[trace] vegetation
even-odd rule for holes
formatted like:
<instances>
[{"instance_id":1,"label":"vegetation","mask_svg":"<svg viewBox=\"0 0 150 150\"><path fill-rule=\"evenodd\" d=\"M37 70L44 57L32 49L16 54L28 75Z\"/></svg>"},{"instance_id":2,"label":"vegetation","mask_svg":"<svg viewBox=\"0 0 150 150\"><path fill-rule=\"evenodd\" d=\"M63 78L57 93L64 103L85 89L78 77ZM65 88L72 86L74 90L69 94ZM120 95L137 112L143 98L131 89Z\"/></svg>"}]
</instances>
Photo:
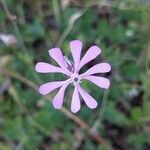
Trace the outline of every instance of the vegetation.
<instances>
[{"instance_id":1,"label":"vegetation","mask_svg":"<svg viewBox=\"0 0 150 150\"><path fill-rule=\"evenodd\" d=\"M0 150L50 150L75 150L79 149L88 150L107 150L111 149L126 150L146 150L150 149L150 79L150 5L149 1L145 0L126 0L122 1L118 0L112 1L92 0L94 1L82 0L84 1L76 0L32 0L28 1L24 0L0 0L0 34L11 40L4 40L1 36L0 49ZM41 96L37 91L39 85L48 81L59 80L63 79L62 75L56 74L37 74L34 69L36 62L42 61L54 63L48 55L48 49L58 45L66 56L70 57L70 52L68 46L69 42L75 39L79 39L83 41L84 45L84 53L91 45L96 44L101 47L102 53L100 57L85 67L85 70L100 60L105 60L110 63L112 67L112 72L105 75L111 80L111 85L109 90L103 90L92 84L85 82L81 83L87 91L98 101L99 105L95 110L89 110L83 102L82 109L76 114L70 113L70 103L72 92L72 87L68 88L65 98L64 107L60 110L56 110L52 107L51 100L54 95L54 92L45 97ZM8 37L8 33L14 37Z\"/></svg>"}]
</instances>

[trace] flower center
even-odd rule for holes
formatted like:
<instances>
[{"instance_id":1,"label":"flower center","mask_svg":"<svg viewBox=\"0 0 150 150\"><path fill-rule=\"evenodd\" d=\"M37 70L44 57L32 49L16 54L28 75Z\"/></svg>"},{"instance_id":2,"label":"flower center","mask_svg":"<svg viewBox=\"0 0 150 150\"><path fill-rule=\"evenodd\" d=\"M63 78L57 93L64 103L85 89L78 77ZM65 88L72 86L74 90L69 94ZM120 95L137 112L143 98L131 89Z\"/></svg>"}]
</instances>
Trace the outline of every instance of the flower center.
<instances>
[{"instance_id":1,"label":"flower center","mask_svg":"<svg viewBox=\"0 0 150 150\"><path fill-rule=\"evenodd\" d=\"M67 68L71 73L70 83L71 81L74 85L76 83L81 83L81 80L79 76L75 71L75 69L73 64L65 55L64 57L64 61Z\"/></svg>"},{"instance_id":2,"label":"flower center","mask_svg":"<svg viewBox=\"0 0 150 150\"><path fill-rule=\"evenodd\" d=\"M74 80L76 82L78 82L78 78L75 77Z\"/></svg>"},{"instance_id":3,"label":"flower center","mask_svg":"<svg viewBox=\"0 0 150 150\"><path fill-rule=\"evenodd\" d=\"M73 74L72 77L72 82L74 83L75 82L79 82L80 83L81 82L78 74Z\"/></svg>"}]
</instances>

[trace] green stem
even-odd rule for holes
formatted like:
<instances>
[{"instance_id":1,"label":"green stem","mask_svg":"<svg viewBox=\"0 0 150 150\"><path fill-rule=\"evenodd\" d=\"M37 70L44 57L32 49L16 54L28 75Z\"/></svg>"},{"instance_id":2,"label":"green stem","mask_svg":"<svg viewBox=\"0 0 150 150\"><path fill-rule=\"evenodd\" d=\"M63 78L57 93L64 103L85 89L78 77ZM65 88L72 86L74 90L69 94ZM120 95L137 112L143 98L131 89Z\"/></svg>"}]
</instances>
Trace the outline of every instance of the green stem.
<instances>
[{"instance_id":1,"label":"green stem","mask_svg":"<svg viewBox=\"0 0 150 150\"><path fill-rule=\"evenodd\" d=\"M56 23L60 29L61 24L61 20L60 13L59 1L57 0L52 0L53 9L56 22Z\"/></svg>"},{"instance_id":2,"label":"green stem","mask_svg":"<svg viewBox=\"0 0 150 150\"><path fill-rule=\"evenodd\" d=\"M14 28L16 36L17 36L18 44L19 42L19 46L26 54L27 52L27 51L25 46L23 42L23 40L20 33L18 26L16 22L16 16L11 14L8 8L5 0L1 0L3 6L8 18L11 22Z\"/></svg>"}]
</instances>

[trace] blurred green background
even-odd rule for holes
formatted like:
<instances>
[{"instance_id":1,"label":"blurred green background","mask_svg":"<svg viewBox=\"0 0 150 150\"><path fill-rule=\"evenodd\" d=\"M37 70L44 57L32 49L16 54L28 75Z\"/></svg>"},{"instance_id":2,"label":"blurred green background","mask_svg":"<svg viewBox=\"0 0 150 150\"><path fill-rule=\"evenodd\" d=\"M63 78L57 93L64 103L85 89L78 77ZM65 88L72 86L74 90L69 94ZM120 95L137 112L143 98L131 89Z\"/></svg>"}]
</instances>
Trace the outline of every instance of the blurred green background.
<instances>
[{"instance_id":1,"label":"blurred green background","mask_svg":"<svg viewBox=\"0 0 150 150\"><path fill-rule=\"evenodd\" d=\"M111 149L118 150L150 150L150 45L150 0L111 0L107 1L85 0L6 0L0 0L0 34L1 38L0 45L0 150L107 150ZM68 88L65 98L64 107L62 110L55 110L50 102L55 92L46 97L41 96L37 91L39 85L48 81L61 80L64 76L57 74L37 74L34 70L35 62L42 61L53 63L55 62L48 56L48 49L58 45L65 55L70 57L70 53L68 45L70 40L78 39L84 42L83 53L92 45L96 44L102 48L102 55L97 59L85 67L87 69L100 60L109 62L112 67L112 72L105 75L111 80L111 85L109 90L103 90L88 82L83 82L82 86L98 101L99 105L95 110L90 110L83 102L82 108L77 114L73 114L69 111L72 92L72 87Z\"/></svg>"}]
</instances>

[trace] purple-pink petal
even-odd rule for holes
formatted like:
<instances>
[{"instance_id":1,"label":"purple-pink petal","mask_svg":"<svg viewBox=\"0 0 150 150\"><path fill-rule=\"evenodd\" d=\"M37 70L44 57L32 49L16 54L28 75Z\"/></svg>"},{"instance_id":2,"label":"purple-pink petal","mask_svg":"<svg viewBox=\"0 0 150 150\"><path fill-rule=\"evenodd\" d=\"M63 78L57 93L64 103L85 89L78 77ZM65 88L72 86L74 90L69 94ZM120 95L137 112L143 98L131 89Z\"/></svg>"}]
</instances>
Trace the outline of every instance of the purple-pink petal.
<instances>
[{"instance_id":1,"label":"purple-pink petal","mask_svg":"<svg viewBox=\"0 0 150 150\"><path fill-rule=\"evenodd\" d=\"M92 48L91 46L81 60L79 65L79 69L80 69L86 64L97 57L101 52L101 49L97 46L92 46Z\"/></svg>"},{"instance_id":2,"label":"purple-pink petal","mask_svg":"<svg viewBox=\"0 0 150 150\"><path fill-rule=\"evenodd\" d=\"M68 82L68 80L64 81L61 81L51 82L41 85L39 89L39 93L43 95L47 95L48 94L54 90L62 86Z\"/></svg>"},{"instance_id":3,"label":"purple-pink petal","mask_svg":"<svg viewBox=\"0 0 150 150\"><path fill-rule=\"evenodd\" d=\"M40 62L36 64L35 69L37 72L42 73L53 73L58 72L63 73L63 69L52 65L44 62Z\"/></svg>"},{"instance_id":4,"label":"purple-pink petal","mask_svg":"<svg viewBox=\"0 0 150 150\"><path fill-rule=\"evenodd\" d=\"M83 99L88 107L92 109L96 108L97 107L97 103L95 99L88 94L84 89L83 90L79 84L76 86L78 86L78 90Z\"/></svg>"},{"instance_id":5,"label":"purple-pink petal","mask_svg":"<svg viewBox=\"0 0 150 150\"><path fill-rule=\"evenodd\" d=\"M111 66L107 63L100 63L96 65L95 65L88 70L84 73L80 75L80 77L87 76L98 73L106 73L110 71L111 70Z\"/></svg>"},{"instance_id":6,"label":"purple-pink petal","mask_svg":"<svg viewBox=\"0 0 150 150\"><path fill-rule=\"evenodd\" d=\"M63 103L65 91L68 85L69 84L64 84L66 85L62 86L54 98L52 102L52 103L54 107L54 108L59 109L61 108Z\"/></svg>"},{"instance_id":7,"label":"purple-pink petal","mask_svg":"<svg viewBox=\"0 0 150 150\"><path fill-rule=\"evenodd\" d=\"M102 88L108 89L110 85L110 82L107 78L94 76L88 76L81 78L84 79L88 80L92 82L98 86Z\"/></svg>"},{"instance_id":8,"label":"purple-pink petal","mask_svg":"<svg viewBox=\"0 0 150 150\"><path fill-rule=\"evenodd\" d=\"M64 68L65 74L66 74L70 76L71 74L71 73L66 67L63 55L60 49L61 48L56 48L58 47L54 48L53 48L49 50L49 54L59 65L63 70Z\"/></svg>"},{"instance_id":9,"label":"purple-pink petal","mask_svg":"<svg viewBox=\"0 0 150 150\"><path fill-rule=\"evenodd\" d=\"M82 48L82 42L78 40L75 40L70 42L70 47L72 55L74 60L74 64L75 70L76 71L80 61L80 57Z\"/></svg>"},{"instance_id":10,"label":"purple-pink petal","mask_svg":"<svg viewBox=\"0 0 150 150\"><path fill-rule=\"evenodd\" d=\"M71 105L71 110L74 114L75 113L79 111L81 106L79 96L78 88L75 84L75 86L72 98Z\"/></svg>"},{"instance_id":11,"label":"purple-pink petal","mask_svg":"<svg viewBox=\"0 0 150 150\"><path fill-rule=\"evenodd\" d=\"M65 65L64 58L62 53L60 49L61 48L56 48L58 47L54 48L53 48L49 50L49 55L58 63L60 67L65 68L66 68Z\"/></svg>"}]
</instances>

